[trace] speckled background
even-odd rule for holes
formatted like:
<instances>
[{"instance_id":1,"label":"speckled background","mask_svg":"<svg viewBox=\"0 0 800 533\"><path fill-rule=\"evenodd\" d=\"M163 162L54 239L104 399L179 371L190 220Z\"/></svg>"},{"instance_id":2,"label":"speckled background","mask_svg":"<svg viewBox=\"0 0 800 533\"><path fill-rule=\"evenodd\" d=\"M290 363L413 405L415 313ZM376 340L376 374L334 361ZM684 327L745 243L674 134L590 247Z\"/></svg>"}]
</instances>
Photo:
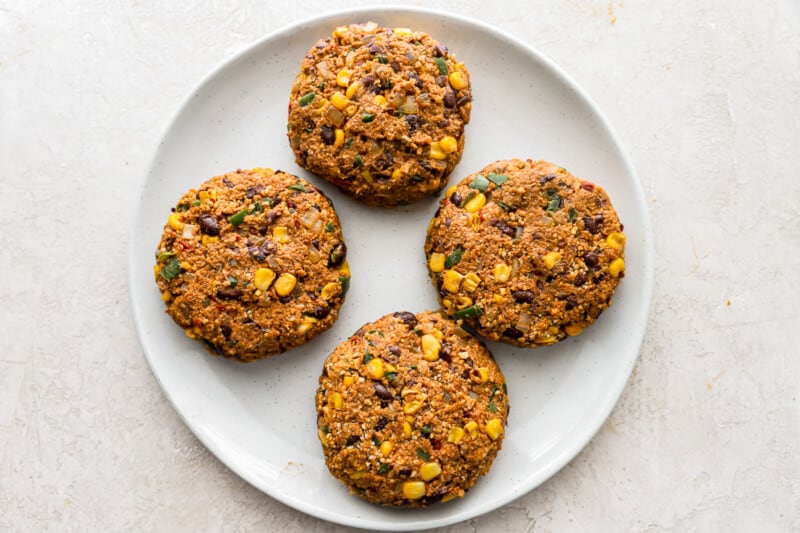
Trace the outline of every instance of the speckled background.
<instances>
[{"instance_id":1,"label":"speckled background","mask_svg":"<svg viewBox=\"0 0 800 533\"><path fill-rule=\"evenodd\" d=\"M800 531L800 336L796 314L800 292L800 7L793 1L624 2L547 0L492 2L441 0L435 6L492 23L540 50L558 63L589 92L616 128L642 180L654 227L656 272L653 309L639 363L616 409L599 434L573 462L539 488L495 512L441 531ZM128 303L126 268L127 232L139 181L166 123L190 89L216 64L262 35L323 10L376 2L136 2L6 0L0 3L0 187L4 200L0 213L0 530L183 530L348 531L287 508L246 484L210 455L182 423L153 379L137 342Z\"/></svg>"}]
</instances>

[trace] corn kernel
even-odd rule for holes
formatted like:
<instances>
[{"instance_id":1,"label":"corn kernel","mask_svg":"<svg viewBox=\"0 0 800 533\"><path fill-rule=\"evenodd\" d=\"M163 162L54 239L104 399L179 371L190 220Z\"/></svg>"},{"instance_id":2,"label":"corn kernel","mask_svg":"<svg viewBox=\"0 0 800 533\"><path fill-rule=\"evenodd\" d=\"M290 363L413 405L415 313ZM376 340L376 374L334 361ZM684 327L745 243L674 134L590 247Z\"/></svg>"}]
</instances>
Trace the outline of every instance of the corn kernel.
<instances>
[{"instance_id":1,"label":"corn kernel","mask_svg":"<svg viewBox=\"0 0 800 533\"><path fill-rule=\"evenodd\" d=\"M323 446L328 446L328 439L327 434L322 428L318 429L318 436Z\"/></svg>"},{"instance_id":2,"label":"corn kernel","mask_svg":"<svg viewBox=\"0 0 800 533\"><path fill-rule=\"evenodd\" d=\"M564 331L570 336L576 336L582 332L583 328L577 325L571 324L569 325L564 327Z\"/></svg>"},{"instance_id":3,"label":"corn kernel","mask_svg":"<svg viewBox=\"0 0 800 533\"><path fill-rule=\"evenodd\" d=\"M496 303L502 303L503 299L503 297L499 294L493 294L493 298Z\"/></svg>"},{"instance_id":4,"label":"corn kernel","mask_svg":"<svg viewBox=\"0 0 800 533\"><path fill-rule=\"evenodd\" d=\"M378 358L372 358L366 365L367 369L367 373L371 379L376 380L381 379L384 375L384 365L382 359Z\"/></svg>"},{"instance_id":5,"label":"corn kernel","mask_svg":"<svg viewBox=\"0 0 800 533\"><path fill-rule=\"evenodd\" d=\"M457 185L453 185L447 188L445 195L445 198L449 198L457 189Z\"/></svg>"},{"instance_id":6,"label":"corn kernel","mask_svg":"<svg viewBox=\"0 0 800 533\"><path fill-rule=\"evenodd\" d=\"M439 476L442 472L440 464L435 462L427 462L420 466L419 472L420 478L425 481L429 481Z\"/></svg>"},{"instance_id":7,"label":"corn kernel","mask_svg":"<svg viewBox=\"0 0 800 533\"><path fill-rule=\"evenodd\" d=\"M549 335L542 335L534 339L534 343L538 345L542 345L542 346L555 344L558 340L557 336Z\"/></svg>"},{"instance_id":8,"label":"corn kernel","mask_svg":"<svg viewBox=\"0 0 800 533\"><path fill-rule=\"evenodd\" d=\"M384 364L385 372L396 372L397 370L395 366L389 363L386 363Z\"/></svg>"},{"instance_id":9,"label":"corn kernel","mask_svg":"<svg viewBox=\"0 0 800 533\"><path fill-rule=\"evenodd\" d=\"M328 396L328 406L335 409L341 409L343 406L343 398L341 394L337 392L331 392Z\"/></svg>"},{"instance_id":10,"label":"corn kernel","mask_svg":"<svg viewBox=\"0 0 800 533\"><path fill-rule=\"evenodd\" d=\"M470 421L465 424L464 429L469 433L472 438L476 437L478 433L478 424L474 421Z\"/></svg>"},{"instance_id":11,"label":"corn kernel","mask_svg":"<svg viewBox=\"0 0 800 533\"><path fill-rule=\"evenodd\" d=\"M212 236L206 235L204 234L201 239L201 241L202 245L206 245L207 246L211 244L215 243L219 241L219 236Z\"/></svg>"},{"instance_id":12,"label":"corn kernel","mask_svg":"<svg viewBox=\"0 0 800 533\"><path fill-rule=\"evenodd\" d=\"M482 193L478 193L463 206L466 211L470 213L474 213L483 207L486 203L486 196Z\"/></svg>"},{"instance_id":13,"label":"corn kernel","mask_svg":"<svg viewBox=\"0 0 800 533\"><path fill-rule=\"evenodd\" d=\"M444 495L440 501L441 503L445 503L454 499L459 495L455 492L451 492L445 495Z\"/></svg>"},{"instance_id":14,"label":"corn kernel","mask_svg":"<svg viewBox=\"0 0 800 533\"><path fill-rule=\"evenodd\" d=\"M464 289L468 292L474 292L477 288L481 281L480 277L474 272L469 272L464 278L462 284Z\"/></svg>"},{"instance_id":15,"label":"corn kernel","mask_svg":"<svg viewBox=\"0 0 800 533\"><path fill-rule=\"evenodd\" d=\"M457 298L456 305L457 309L461 310L466 308L472 305L473 301L471 297L465 296L458 296Z\"/></svg>"},{"instance_id":16,"label":"corn kernel","mask_svg":"<svg viewBox=\"0 0 800 533\"><path fill-rule=\"evenodd\" d=\"M426 334L421 337L422 355L423 359L430 361L435 361L439 359L439 354L441 347L440 341L432 334Z\"/></svg>"},{"instance_id":17,"label":"corn kernel","mask_svg":"<svg viewBox=\"0 0 800 533\"><path fill-rule=\"evenodd\" d=\"M180 220L180 216L176 213L171 213L168 218L168 224L173 230L177 231L181 231L185 225Z\"/></svg>"},{"instance_id":18,"label":"corn kernel","mask_svg":"<svg viewBox=\"0 0 800 533\"><path fill-rule=\"evenodd\" d=\"M321 298L327 301L337 295L341 292L341 285L336 282L330 282L323 287L320 293Z\"/></svg>"},{"instance_id":19,"label":"corn kernel","mask_svg":"<svg viewBox=\"0 0 800 533\"><path fill-rule=\"evenodd\" d=\"M349 264L346 260L341 266L339 269L340 274L341 274L346 277L350 277L351 273L350 269Z\"/></svg>"},{"instance_id":20,"label":"corn kernel","mask_svg":"<svg viewBox=\"0 0 800 533\"><path fill-rule=\"evenodd\" d=\"M333 146L334 149L339 147L343 145L344 143L344 131L341 129L336 128L338 129L335 129L335 136Z\"/></svg>"},{"instance_id":21,"label":"corn kernel","mask_svg":"<svg viewBox=\"0 0 800 533\"><path fill-rule=\"evenodd\" d=\"M348 375L343 378L343 384L348 387L354 384L355 382L355 377L351 375Z\"/></svg>"},{"instance_id":22,"label":"corn kernel","mask_svg":"<svg viewBox=\"0 0 800 533\"><path fill-rule=\"evenodd\" d=\"M404 414L413 414L417 412L422 406L422 402L418 400L415 400L404 403L403 410Z\"/></svg>"},{"instance_id":23,"label":"corn kernel","mask_svg":"<svg viewBox=\"0 0 800 533\"><path fill-rule=\"evenodd\" d=\"M341 93L337 91L331 97L330 101L333 106L340 111L345 109L351 102Z\"/></svg>"},{"instance_id":24,"label":"corn kernel","mask_svg":"<svg viewBox=\"0 0 800 533\"><path fill-rule=\"evenodd\" d=\"M272 231L274 240L278 242L284 244L290 241L288 234L287 228L282 226L275 226Z\"/></svg>"},{"instance_id":25,"label":"corn kernel","mask_svg":"<svg viewBox=\"0 0 800 533\"><path fill-rule=\"evenodd\" d=\"M268 289L274 280L276 276L275 272L268 268L260 268L255 271L254 277L254 284L256 288L262 291Z\"/></svg>"},{"instance_id":26,"label":"corn kernel","mask_svg":"<svg viewBox=\"0 0 800 533\"><path fill-rule=\"evenodd\" d=\"M485 367L479 367L478 369L477 367L477 372L478 382L482 384L487 382L488 380L488 369Z\"/></svg>"},{"instance_id":27,"label":"corn kernel","mask_svg":"<svg viewBox=\"0 0 800 533\"><path fill-rule=\"evenodd\" d=\"M405 437L408 438L411 436L412 432L412 427L410 423L406 421L406 422L403 423L403 428Z\"/></svg>"},{"instance_id":28,"label":"corn kernel","mask_svg":"<svg viewBox=\"0 0 800 533\"><path fill-rule=\"evenodd\" d=\"M618 232L612 232L607 236L606 241L608 246L616 250L621 251L624 247L626 243L626 237L624 233Z\"/></svg>"},{"instance_id":29,"label":"corn kernel","mask_svg":"<svg viewBox=\"0 0 800 533\"><path fill-rule=\"evenodd\" d=\"M345 94L346 94L347 98L352 98L359 89L361 87L361 83L358 81L351 83L348 87Z\"/></svg>"},{"instance_id":30,"label":"corn kernel","mask_svg":"<svg viewBox=\"0 0 800 533\"><path fill-rule=\"evenodd\" d=\"M282 273L274 283L276 293L280 296L288 296L294 289L296 285L297 281L296 277L294 275L287 273Z\"/></svg>"},{"instance_id":31,"label":"corn kernel","mask_svg":"<svg viewBox=\"0 0 800 533\"><path fill-rule=\"evenodd\" d=\"M448 77L450 85L456 90L460 90L465 88L468 84L467 79L461 71L456 70L456 71L450 73Z\"/></svg>"},{"instance_id":32,"label":"corn kernel","mask_svg":"<svg viewBox=\"0 0 800 533\"><path fill-rule=\"evenodd\" d=\"M196 329L197 328L189 328L185 330L186 335L190 338L194 339L197 338Z\"/></svg>"},{"instance_id":33,"label":"corn kernel","mask_svg":"<svg viewBox=\"0 0 800 533\"><path fill-rule=\"evenodd\" d=\"M561 258L562 254L558 252L548 252L543 258L544 265L548 269L552 269L555 265Z\"/></svg>"},{"instance_id":34,"label":"corn kernel","mask_svg":"<svg viewBox=\"0 0 800 533\"><path fill-rule=\"evenodd\" d=\"M385 440L387 441L382 442L380 446L380 452L384 457L388 457L393 449L394 445L391 441Z\"/></svg>"},{"instance_id":35,"label":"corn kernel","mask_svg":"<svg viewBox=\"0 0 800 533\"><path fill-rule=\"evenodd\" d=\"M341 37L347 34L349 29L345 26L339 26L332 32L332 36L335 38Z\"/></svg>"},{"instance_id":36,"label":"corn kernel","mask_svg":"<svg viewBox=\"0 0 800 533\"><path fill-rule=\"evenodd\" d=\"M437 273L444 270L445 259L446 259L444 254L436 252L431 254L429 260L428 265L431 272Z\"/></svg>"},{"instance_id":37,"label":"corn kernel","mask_svg":"<svg viewBox=\"0 0 800 533\"><path fill-rule=\"evenodd\" d=\"M398 178L402 177L402 172L399 168L395 168L397 169L394 169L391 175L391 178L394 179L400 179Z\"/></svg>"},{"instance_id":38,"label":"corn kernel","mask_svg":"<svg viewBox=\"0 0 800 533\"><path fill-rule=\"evenodd\" d=\"M358 109L356 105L348 105L346 109L344 111L345 115L349 117L353 115L357 110Z\"/></svg>"},{"instance_id":39,"label":"corn kernel","mask_svg":"<svg viewBox=\"0 0 800 533\"><path fill-rule=\"evenodd\" d=\"M313 324L318 321L310 317L305 317L303 321L296 327L296 332L300 334L304 334L308 332L313 326Z\"/></svg>"},{"instance_id":40,"label":"corn kernel","mask_svg":"<svg viewBox=\"0 0 800 533\"><path fill-rule=\"evenodd\" d=\"M609 273L612 277L617 278L623 272L625 268L625 264L623 258L615 258L609 265Z\"/></svg>"},{"instance_id":41,"label":"corn kernel","mask_svg":"<svg viewBox=\"0 0 800 533\"><path fill-rule=\"evenodd\" d=\"M408 481L403 483L402 488L402 493L405 498L411 500L415 500L423 497L426 493L426 484L422 481Z\"/></svg>"},{"instance_id":42,"label":"corn kernel","mask_svg":"<svg viewBox=\"0 0 800 533\"><path fill-rule=\"evenodd\" d=\"M430 156L432 159L441 160L446 159L447 154L443 151L439 142L435 141L430 143Z\"/></svg>"},{"instance_id":43,"label":"corn kernel","mask_svg":"<svg viewBox=\"0 0 800 533\"><path fill-rule=\"evenodd\" d=\"M386 98L382 95L379 94L374 97L374 103L379 106L384 107L386 106L388 102Z\"/></svg>"},{"instance_id":44,"label":"corn kernel","mask_svg":"<svg viewBox=\"0 0 800 533\"><path fill-rule=\"evenodd\" d=\"M358 480L362 478L367 473L364 471L357 471L350 474L350 478L354 480Z\"/></svg>"},{"instance_id":45,"label":"corn kernel","mask_svg":"<svg viewBox=\"0 0 800 533\"><path fill-rule=\"evenodd\" d=\"M454 427L449 430L448 435L448 442L458 444L462 439L465 433L464 429L458 427Z\"/></svg>"},{"instance_id":46,"label":"corn kernel","mask_svg":"<svg viewBox=\"0 0 800 533\"><path fill-rule=\"evenodd\" d=\"M171 300L172 296L171 292L167 290L161 294L161 297L162 301L166 302L170 300Z\"/></svg>"},{"instance_id":47,"label":"corn kernel","mask_svg":"<svg viewBox=\"0 0 800 533\"><path fill-rule=\"evenodd\" d=\"M193 269L191 265L191 264L186 261L181 261L180 264L181 270L188 271L194 270Z\"/></svg>"},{"instance_id":48,"label":"corn kernel","mask_svg":"<svg viewBox=\"0 0 800 533\"><path fill-rule=\"evenodd\" d=\"M373 177L371 173L368 169L364 169L360 174L362 178L370 184L374 183L374 181Z\"/></svg>"},{"instance_id":49,"label":"corn kernel","mask_svg":"<svg viewBox=\"0 0 800 533\"><path fill-rule=\"evenodd\" d=\"M454 270L445 270L442 275L443 283L443 287L449 292L454 293L458 292L461 282L464 276L458 272Z\"/></svg>"},{"instance_id":50,"label":"corn kernel","mask_svg":"<svg viewBox=\"0 0 800 533\"><path fill-rule=\"evenodd\" d=\"M350 69L343 68L337 73L336 80L337 85L341 87L348 87L352 73Z\"/></svg>"},{"instance_id":51,"label":"corn kernel","mask_svg":"<svg viewBox=\"0 0 800 533\"><path fill-rule=\"evenodd\" d=\"M203 190L199 191L198 196L201 201L205 201L211 199L216 200L217 196L217 192L215 188L211 190Z\"/></svg>"},{"instance_id":52,"label":"corn kernel","mask_svg":"<svg viewBox=\"0 0 800 533\"><path fill-rule=\"evenodd\" d=\"M495 418L488 421L486 425L486 432L489 437L493 440L497 440L504 432L502 423L500 419Z\"/></svg>"},{"instance_id":53,"label":"corn kernel","mask_svg":"<svg viewBox=\"0 0 800 533\"><path fill-rule=\"evenodd\" d=\"M409 28L403 27L398 27L393 29L394 34L399 35L409 35L411 34L411 30Z\"/></svg>"},{"instance_id":54,"label":"corn kernel","mask_svg":"<svg viewBox=\"0 0 800 533\"><path fill-rule=\"evenodd\" d=\"M453 137L448 135L443 137L439 142L440 147L442 151L446 154L452 153L456 151L458 147L458 141Z\"/></svg>"},{"instance_id":55,"label":"corn kernel","mask_svg":"<svg viewBox=\"0 0 800 533\"><path fill-rule=\"evenodd\" d=\"M502 282L507 282L510 277L511 272L511 268L505 263L502 262L495 265L494 270L494 277L495 281Z\"/></svg>"}]
</instances>

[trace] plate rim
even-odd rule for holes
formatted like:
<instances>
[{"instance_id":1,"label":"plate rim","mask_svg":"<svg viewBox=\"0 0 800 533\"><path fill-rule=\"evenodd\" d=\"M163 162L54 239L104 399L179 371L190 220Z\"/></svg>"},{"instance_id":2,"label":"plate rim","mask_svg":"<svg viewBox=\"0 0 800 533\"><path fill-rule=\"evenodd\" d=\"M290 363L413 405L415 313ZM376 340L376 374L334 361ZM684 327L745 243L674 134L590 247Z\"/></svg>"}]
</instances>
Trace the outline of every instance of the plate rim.
<instances>
[{"instance_id":1,"label":"plate rim","mask_svg":"<svg viewBox=\"0 0 800 533\"><path fill-rule=\"evenodd\" d=\"M138 181L134 208L127 232L127 277L130 308L139 343L151 373L175 412L190 431L223 465L252 486L275 500L315 518L351 527L378 530L411 530L442 527L465 521L499 509L537 488L572 461L597 434L621 398L640 355L651 313L654 276L654 247L651 221L641 181L624 146L608 119L589 94L556 63L532 45L488 23L450 11L402 5L386 5L327 10L281 27L258 38L220 61L195 83L165 122L149 159ZM350 517L348 522L341 521L340 515L332 514L300 499L281 493L276 486L266 486L230 458L224 448L213 440L204 438L203 434L176 405L175 401L163 382L145 345L143 327L139 320L139 299L134 290L135 237L148 178L157 164L161 144L176 122L192 103L197 93L226 68L269 41L280 39L305 26L319 24L327 20L345 16L365 17L410 14L418 16L455 20L476 27L500 41L507 42L540 63L583 101L595 116L618 151L622 165L631 178L632 194L638 199L632 204L642 220L643 246L643 277L640 295L642 328L634 337L635 357L630 358L619 378L620 383L609 383L618 391L606 397L584 428L573 434L562 451L534 476L519 484L488 508L479 505L469 506L461 514L395 524L390 521L380 522L360 517Z\"/></svg>"}]
</instances>

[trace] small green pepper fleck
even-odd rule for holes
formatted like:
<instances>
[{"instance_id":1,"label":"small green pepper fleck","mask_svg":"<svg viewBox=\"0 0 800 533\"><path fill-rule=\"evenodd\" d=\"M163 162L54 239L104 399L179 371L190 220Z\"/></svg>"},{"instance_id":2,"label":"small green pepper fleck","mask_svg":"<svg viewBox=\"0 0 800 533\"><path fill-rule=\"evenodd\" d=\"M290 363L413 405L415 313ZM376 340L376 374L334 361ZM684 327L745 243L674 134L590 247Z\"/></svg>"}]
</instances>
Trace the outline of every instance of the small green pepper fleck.
<instances>
[{"instance_id":1,"label":"small green pepper fleck","mask_svg":"<svg viewBox=\"0 0 800 533\"><path fill-rule=\"evenodd\" d=\"M302 182L297 182L293 184L286 187L289 189L302 192L307 192L306 188Z\"/></svg>"},{"instance_id":2,"label":"small green pepper fleck","mask_svg":"<svg viewBox=\"0 0 800 533\"><path fill-rule=\"evenodd\" d=\"M395 380L397 377L397 372L385 372L384 376L387 380L391 382Z\"/></svg>"},{"instance_id":3,"label":"small green pepper fleck","mask_svg":"<svg viewBox=\"0 0 800 533\"><path fill-rule=\"evenodd\" d=\"M427 425L423 425L420 429L423 434L427 436L428 436L431 434L432 430L430 426L430 425L425 424Z\"/></svg>"},{"instance_id":4,"label":"small green pepper fleck","mask_svg":"<svg viewBox=\"0 0 800 533\"><path fill-rule=\"evenodd\" d=\"M233 276L228 276L228 281L230 285L230 287L236 287L238 283L238 279Z\"/></svg>"},{"instance_id":5,"label":"small green pepper fleck","mask_svg":"<svg viewBox=\"0 0 800 533\"><path fill-rule=\"evenodd\" d=\"M490 173L485 177L497 185L499 187L506 181L508 180L508 177L504 175L495 173Z\"/></svg>"},{"instance_id":6,"label":"small green pepper fleck","mask_svg":"<svg viewBox=\"0 0 800 533\"><path fill-rule=\"evenodd\" d=\"M349 290L350 282L350 277L344 276L340 276L339 279L342 289L342 296L344 297L348 291Z\"/></svg>"},{"instance_id":7,"label":"small green pepper fleck","mask_svg":"<svg viewBox=\"0 0 800 533\"><path fill-rule=\"evenodd\" d=\"M495 201L499 207L500 206L503 210L507 211L511 211L513 207L506 203L501 200L495 200Z\"/></svg>"},{"instance_id":8,"label":"small green pepper fleck","mask_svg":"<svg viewBox=\"0 0 800 533\"><path fill-rule=\"evenodd\" d=\"M449 72L445 59L441 57L438 57L434 59L436 63L438 68L441 75L446 76L450 73Z\"/></svg>"},{"instance_id":9,"label":"small green pepper fleck","mask_svg":"<svg viewBox=\"0 0 800 533\"><path fill-rule=\"evenodd\" d=\"M430 460L430 455L421 448L417 448L416 453L419 457L426 461Z\"/></svg>"},{"instance_id":10,"label":"small green pepper fleck","mask_svg":"<svg viewBox=\"0 0 800 533\"><path fill-rule=\"evenodd\" d=\"M462 258L464 251L463 247L458 246L446 257L445 262L445 268L449 269L459 263Z\"/></svg>"},{"instance_id":11,"label":"small green pepper fleck","mask_svg":"<svg viewBox=\"0 0 800 533\"><path fill-rule=\"evenodd\" d=\"M326 223L325 228L325 232L327 232L331 233L335 231L334 225L330 221Z\"/></svg>"},{"instance_id":12,"label":"small green pepper fleck","mask_svg":"<svg viewBox=\"0 0 800 533\"><path fill-rule=\"evenodd\" d=\"M189 208L190 207L185 204L178 204L175 209L176 212L184 212L188 210Z\"/></svg>"},{"instance_id":13,"label":"small green pepper fleck","mask_svg":"<svg viewBox=\"0 0 800 533\"><path fill-rule=\"evenodd\" d=\"M164 262L171 258L175 256L175 252L168 251L162 253L158 255L158 259L157 257L158 262Z\"/></svg>"},{"instance_id":14,"label":"small green pepper fleck","mask_svg":"<svg viewBox=\"0 0 800 533\"><path fill-rule=\"evenodd\" d=\"M389 465L386 463L380 463L379 469L378 470L378 474L384 474L388 473L389 469Z\"/></svg>"},{"instance_id":15,"label":"small green pepper fleck","mask_svg":"<svg viewBox=\"0 0 800 533\"><path fill-rule=\"evenodd\" d=\"M553 193L550 197L546 210L548 212L555 212L560 208L562 199L558 193Z\"/></svg>"},{"instance_id":16,"label":"small green pepper fleck","mask_svg":"<svg viewBox=\"0 0 800 533\"><path fill-rule=\"evenodd\" d=\"M367 123L372 122L375 118L375 114L366 112L362 112L362 122Z\"/></svg>"},{"instance_id":17,"label":"small green pepper fleck","mask_svg":"<svg viewBox=\"0 0 800 533\"><path fill-rule=\"evenodd\" d=\"M191 202L191 206L200 206L202 203L202 201L198 199L196 199Z\"/></svg>"},{"instance_id":18,"label":"small green pepper fleck","mask_svg":"<svg viewBox=\"0 0 800 533\"><path fill-rule=\"evenodd\" d=\"M378 55L377 57L377 61L382 64L386 64L388 63L388 59L384 56L382 55Z\"/></svg>"},{"instance_id":19,"label":"small green pepper fleck","mask_svg":"<svg viewBox=\"0 0 800 533\"><path fill-rule=\"evenodd\" d=\"M480 317L483 313L482 309L476 305L472 305L461 310L457 311L456 316L459 318L467 319L472 318Z\"/></svg>"},{"instance_id":20,"label":"small green pepper fleck","mask_svg":"<svg viewBox=\"0 0 800 533\"><path fill-rule=\"evenodd\" d=\"M363 166L363 160L361 156L360 155L356 155L354 158L354 165L357 169L358 168Z\"/></svg>"},{"instance_id":21,"label":"small green pepper fleck","mask_svg":"<svg viewBox=\"0 0 800 533\"><path fill-rule=\"evenodd\" d=\"M302 108L306 106L313 101L315 97L315 93L313 92L309 92L301 97L299 100L299 104Z\"/></svg>"},{"instance_id":22,"label":"small green pepper fleck","mask_svg":"<svg viewBox=\"0 0 800 533\"><path fill-rule=\"evenodd\" d=\"M571 207L569 211L569 222L575 222L577 218L577 210L573 207Z\"/></svg>"},{"instance_id":23,"label":"small green pepper fleck","mask_svg":"<svg viewBox=\"0 0 800 533\"><path fill-rule=\"evenodd\" d=\"M362 359L362 363L365 364L372 360L373 358L372 354L369 353L368 350L365 349L365 354Z\"/></svg>"},{"instance_id":24,"label":"small green pepper fleck","mask_svg":"<svg viewBox=\"0 0 800 533\"><path fill-rule=\"evenodd\" d=\"M488 179L481 175L476 175L476 177L470 182L469 187L478 191L485 192L490 183Z\"/></svg>"},{"instance_id":25,"label":"small green pepper fleck","mask_svg":"<svg viewBox=\"0 0 800 533\"><path fill-rule=\"evenodd\" d=\"M346 147L344 148L349 148L351 147L353 142L354 142L354 137L349 137L346 141L344 146Z\"/></svg>"},{"instance_id":26,"label":"small green pepper fleck","mask_svg":"<svg viewBox=\"0 0 800 533\"><path fill-rule=\"evenodd\" d=\"M372 437L372 441L375 446L379 446L381 445L381 441L377 438L378 437L373 435Z\"/></svg>"},{"instance_id":27,"label":"small green pepper fleck","mask_svg":"<svg viewBox=\"0 0 800 533\"><path fill-rule=\"evenodd\" d=\"M240 225L244 222L245 218L249 213L249 209L244 209L227 218L228 220L234 227L238 227Z\"/></svg>"},{"instance_id":28,"label":"small green pepper fleck","mask_svg":"<svg viewBox=\"0 0 800 533\"><path fill-rule=\"evenodd\" d=\"M180 262L176 257L172 256L166 264L160 271L160 275L166 280L170 280L176 278L180 274L181 270Z\"/></svg>"}]
</instances>

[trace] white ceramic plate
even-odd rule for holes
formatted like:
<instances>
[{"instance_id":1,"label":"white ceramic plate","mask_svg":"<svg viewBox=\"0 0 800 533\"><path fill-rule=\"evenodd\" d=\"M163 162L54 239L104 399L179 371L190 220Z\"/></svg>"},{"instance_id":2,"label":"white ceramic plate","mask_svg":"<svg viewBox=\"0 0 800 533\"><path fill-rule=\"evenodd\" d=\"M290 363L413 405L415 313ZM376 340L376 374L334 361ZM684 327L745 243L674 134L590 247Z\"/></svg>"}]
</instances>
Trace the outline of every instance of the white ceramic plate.
<instances>
[{"instance_id":1,"label":"white ceramic plate","mask_svg":"<svg viewBox=\"0 0 800 533\"><path fill-rule=\"evenodd\" d=\"M157 380L181 417L208 449L240 476L274 498L311 515L342 524L374 529L409 530L447 525L491 511L532 490L571 460L588 442L608 416L625 385L636 360L645 329L652 284L652 248L649 222L639 182L617 138L589 97L552 62L501 31L462 17L409 8L371 8L324 16L289 27L263 39L225 62L198 85L172 120L145 175L131 232L129 270L132 307L142 347ZM314 395L323 361L333 348L364 323L396 310L416 311L439 307L425 267L423 249L425 228L436 208L436 198L395 210L370 209L354 202L326 183L297 167L286 138L287 104L292 80L307 49L338 25L371 20L388 27L404 26L426 31L448 46L470 68L474 102L463 159L451 177L452 183L493 161L515 157L551 160L606 188L626 228L626 276L619 287L612 306L582 335L550 347L527 351L498 344L489 345L508 380L511 409L504 447L490 471L463 499L421 510L393 510L371 505L352 495L327 472L315 427ZM282 169L308 178L331 196L340 215L349 250L353 282L337 324L309 344L269 360L244 365L208 355L199 343L189 340L165 313L153 277L154 252L168 213L183 192L211 176L231 170L260 166Z\"/></svg>"}]
</instances>

